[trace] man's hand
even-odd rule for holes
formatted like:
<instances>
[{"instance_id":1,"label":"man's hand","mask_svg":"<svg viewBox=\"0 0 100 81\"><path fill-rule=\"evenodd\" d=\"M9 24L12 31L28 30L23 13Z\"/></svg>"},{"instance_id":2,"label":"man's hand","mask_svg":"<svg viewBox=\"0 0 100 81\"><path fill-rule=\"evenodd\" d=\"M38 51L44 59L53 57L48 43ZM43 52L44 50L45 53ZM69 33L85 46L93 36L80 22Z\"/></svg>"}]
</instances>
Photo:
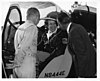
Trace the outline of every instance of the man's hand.
<instances>
[{"instance_id":1,"label":"man's hand","mask_svg":"<svg viewBox=\"0 0 100 81\"><path fill-rule=\"evenodd\" d=\"M19 65L11 64L6 64L6 69L13 69L17 67L19 67Z\"/></svg>"},{"instance_id":2,"label":"man's hand","mask_svg":"<svg viewBox=\"0 0 100 81\"><path fill-rule=\"evenodd\" d=\"M68 42L67 38L63 38L62 41L63 44L68 44Z\"/></svg>"}]
</instances>

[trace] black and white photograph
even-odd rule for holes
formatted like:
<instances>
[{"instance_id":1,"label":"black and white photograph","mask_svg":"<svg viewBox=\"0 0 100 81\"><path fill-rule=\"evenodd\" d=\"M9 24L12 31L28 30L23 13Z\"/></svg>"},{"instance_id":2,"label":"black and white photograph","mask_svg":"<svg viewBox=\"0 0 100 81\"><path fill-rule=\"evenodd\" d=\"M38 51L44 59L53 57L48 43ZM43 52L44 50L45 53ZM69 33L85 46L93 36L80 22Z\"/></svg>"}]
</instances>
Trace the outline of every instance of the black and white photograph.
<instances>
[{"instance_id":1,"label":"black and white photograph","mask_svg":"<svg viewBox=\"0 0 100 81\"><path fill-rule=\"evenodd\" d=\"M23 0L18 1L16 0L13 0L9 1L2 1L1 4L2 8L0 13L1 13L0 25L1 27L1 75L2 79L16 78L68 78L72 79L73 78L90 78L95 79L98 77L97 72L97 19L97 4L96 0L33 0L27 1Z\"/></svg>"}]
</instances>

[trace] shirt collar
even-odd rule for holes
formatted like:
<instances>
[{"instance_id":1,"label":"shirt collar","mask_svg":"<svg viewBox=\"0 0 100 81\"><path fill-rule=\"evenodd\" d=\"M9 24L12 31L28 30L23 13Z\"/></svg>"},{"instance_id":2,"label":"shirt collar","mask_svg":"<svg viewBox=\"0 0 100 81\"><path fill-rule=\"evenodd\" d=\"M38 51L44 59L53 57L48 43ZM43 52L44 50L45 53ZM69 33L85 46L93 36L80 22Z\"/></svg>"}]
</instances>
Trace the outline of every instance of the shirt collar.
<instances>
[{"instance_id":1,"label":"shirt collar","mask_svg":"<svg viewBox=\"0 0 100 81\"><path fill-rule=\"evenodd\" d=\"M57 32L57 27L56 30L53 32L52 32L49 30L47 34L47 38L49 39L49 37L53 34Z\"/></svg>"},{"instance_id":2,"label":"shirt collar","mask_svg":"<svg viewBox=\"0 0 100 81\"><path fill-rule=\"evenodd\" d=\"M26 20L26 23L29 23L34 24L31 20Z\"/></svg>"},{"instance_id":3,"label":"shirt collar","mask_svg":"<svg viewBox=\"0 0 100 81\"><path fill-rule=\"evenodd\" d=\"M67 33L69 33L69 30L71 26L72 22L71 21L68 25L67 29Z\"/></svg>"},{"instance_id":4,"label":"shirt collar","mask_svg":"<svg viewBox=\"0 0 100 81\"><path fill-rule=\"evenodd\" d=\"M29 20L26 20L25 23L18 27L19 30L24 30L29 27L31 26L35 26L33 22Z\"/></svg>"}]
</instances>

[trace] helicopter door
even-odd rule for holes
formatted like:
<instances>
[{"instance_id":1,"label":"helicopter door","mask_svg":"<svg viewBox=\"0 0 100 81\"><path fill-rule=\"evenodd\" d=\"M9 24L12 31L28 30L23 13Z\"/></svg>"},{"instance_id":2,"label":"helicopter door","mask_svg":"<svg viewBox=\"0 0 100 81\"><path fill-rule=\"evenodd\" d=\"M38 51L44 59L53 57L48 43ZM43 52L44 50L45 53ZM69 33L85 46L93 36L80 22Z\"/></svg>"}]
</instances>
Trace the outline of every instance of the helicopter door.
<instances>
[{"instance_id":1,"label":"helicopter door","mask_svg":"<svg viewBox=\"0 0 100 81\"><path fill-rule=\"evenodd\" d=\"M15 53L14 44L14 36L16 31L20 24L21 26L22 22L22 17L21 12L18 6L14 5L16 6L13 5L11 6L10 7L7 14L3 28L2 37L2 55L3 67L5 67L5 65L8 61L9 63L9 60L13 60L14 58L14 51ZM4 72L4 76L1 77L8 77L9 74L5 74ZM9 73L11 72L7 72L5 73ZM4 68L3 69L4 71Z\"/></svg>"}]
</instances>

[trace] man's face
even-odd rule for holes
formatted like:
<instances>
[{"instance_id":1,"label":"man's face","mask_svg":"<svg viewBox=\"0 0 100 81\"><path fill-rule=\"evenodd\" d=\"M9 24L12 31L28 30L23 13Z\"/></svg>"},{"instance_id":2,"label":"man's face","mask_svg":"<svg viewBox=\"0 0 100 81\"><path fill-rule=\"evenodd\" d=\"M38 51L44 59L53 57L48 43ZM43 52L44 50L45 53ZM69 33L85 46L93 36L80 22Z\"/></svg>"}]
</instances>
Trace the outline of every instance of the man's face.
<instances>
[{"instance_id":1,"label":"man's face","mask_svg":"<svg viewBox=\"0 0 100 81\"><path fill-rule=\"evenodd\" d=\"M48 29L52 32L54 32L55 31L57 27L56 22L52 20L48 20Z\"/></svg>"},{"instance_id":2,"label":"man's face","mask_svg":"<svg viewBox=\"0 0 100 81\"><path fill-rule=\"evenodd\" d=\"M67 30L68 24L60 24L62 23L59 24L61 29L63 30Z\"/></svg>"},{"instance_id":3,"label":"man's face","mask_svg":"<svg viewBox=\"0 0 100 81\"><path fill-rule=\"evenodd\" d=\"M40 14L37 14L35 20L36 20L36 24L38 24L40 19Z\"/></svg>"}]
</instances>

